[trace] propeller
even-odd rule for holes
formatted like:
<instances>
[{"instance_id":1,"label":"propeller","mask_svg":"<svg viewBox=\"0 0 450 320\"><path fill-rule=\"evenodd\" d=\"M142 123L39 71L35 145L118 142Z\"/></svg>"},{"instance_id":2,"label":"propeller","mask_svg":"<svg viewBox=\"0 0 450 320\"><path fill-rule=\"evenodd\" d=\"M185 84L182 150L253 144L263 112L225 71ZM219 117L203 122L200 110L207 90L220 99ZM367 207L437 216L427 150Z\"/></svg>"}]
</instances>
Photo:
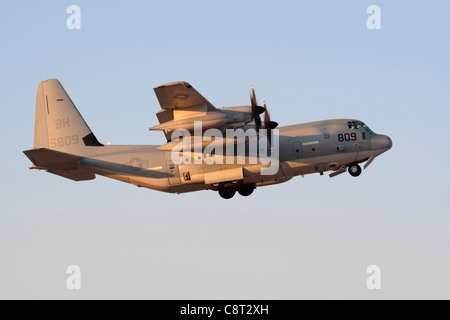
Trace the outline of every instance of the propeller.
<instances>
[{"instance_id":1,"label":"propeller","mask_svg":"<svg viewBox=\"0 0 450 320\"><path fill-rule=\"evenodd\" d=\"M259 115L265 111L265 108L257 105L257 101L255 91L253 84L251 87L252 89L250 95L251 104L252 110L252 116L255 123L257 133L259 134L259 130L261 127L261 120Z\"/></svg>"},{"instance_id":2,"label":"propeller","mask_svg":"<svg viewBox=\"0 0 450 320\"><path fill-rule=\"evenodd\" d=\"M278 123L270 120L270 114L265 101L263 103L265 111L264 118L264 126L267 130L267 135L270 146L271 144L271 140L272 136L271 133L272 129L275 129L278 125Z\"/></svg>"}]
</instances>

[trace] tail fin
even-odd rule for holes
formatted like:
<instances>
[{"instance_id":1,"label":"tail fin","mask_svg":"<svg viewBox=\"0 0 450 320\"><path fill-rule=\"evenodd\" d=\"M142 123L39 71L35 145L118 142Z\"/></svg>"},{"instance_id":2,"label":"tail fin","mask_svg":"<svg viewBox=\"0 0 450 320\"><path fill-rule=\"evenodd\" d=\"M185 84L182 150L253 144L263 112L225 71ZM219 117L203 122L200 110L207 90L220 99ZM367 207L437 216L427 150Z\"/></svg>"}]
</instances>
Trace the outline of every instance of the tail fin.
<instances>
[{"instance_id":1,"label":"tail fin","mask_svg":"<svg viewBox=\"0 0 450 320\"><path fill-rule=\"evenodd\" d=\"M49 79L40 83L38 87L36 101L35 129L34 144L34 149L45 148L72 154L82 154L85 148L91 146L103 146L97 139L90 129L58 80L54 79Z\"/></svg>"}]
</instances>

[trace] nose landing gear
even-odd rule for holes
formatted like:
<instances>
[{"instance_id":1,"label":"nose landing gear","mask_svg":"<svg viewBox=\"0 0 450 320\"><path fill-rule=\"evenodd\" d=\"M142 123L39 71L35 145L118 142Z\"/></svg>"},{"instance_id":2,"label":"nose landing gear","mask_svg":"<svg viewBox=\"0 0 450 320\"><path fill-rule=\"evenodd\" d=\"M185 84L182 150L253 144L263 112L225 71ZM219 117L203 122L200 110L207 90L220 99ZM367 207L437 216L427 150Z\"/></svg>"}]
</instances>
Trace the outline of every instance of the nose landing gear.
<instances>
[{"instance_id":1,"label":"nose landing gear","mask_svg":"<svg viewBox=\"0 0 450 320\"><path fill-rule=\"evenodd\" d=\"M362 170L360 166L356 163L355 163L348 166L348 171L350 175L354 177L357 177L361 174Z\"/></svg>"}]
</instances>

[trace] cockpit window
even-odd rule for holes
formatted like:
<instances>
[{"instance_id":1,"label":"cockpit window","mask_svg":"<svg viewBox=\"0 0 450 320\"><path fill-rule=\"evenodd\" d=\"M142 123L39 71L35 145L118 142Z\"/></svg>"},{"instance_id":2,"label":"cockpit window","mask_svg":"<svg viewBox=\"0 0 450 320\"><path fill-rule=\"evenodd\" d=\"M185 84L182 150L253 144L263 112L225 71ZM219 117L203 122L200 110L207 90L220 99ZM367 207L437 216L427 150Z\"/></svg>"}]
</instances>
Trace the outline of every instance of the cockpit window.
<instances>
[{"instance_id":1,"label":"cockpit window","mask_svg":"<svg viewBox=\"0 0 450 320\"><path fill-rule=\"evenodd\" d=\"M348 121L348 128L352 130L354 129L367 128L367 127L363 122L357 121Z\"/></svg>"}]
</instances>

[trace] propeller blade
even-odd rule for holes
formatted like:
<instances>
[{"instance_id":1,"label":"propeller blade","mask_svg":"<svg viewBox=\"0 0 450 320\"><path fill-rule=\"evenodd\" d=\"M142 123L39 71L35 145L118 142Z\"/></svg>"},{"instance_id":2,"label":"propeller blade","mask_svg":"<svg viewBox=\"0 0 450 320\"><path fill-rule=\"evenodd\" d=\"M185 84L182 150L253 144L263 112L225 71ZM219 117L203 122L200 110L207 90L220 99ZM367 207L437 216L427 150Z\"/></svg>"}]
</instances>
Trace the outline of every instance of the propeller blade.
<instances>
[{"instance_id":1,"label":"propeller blade","mask_svg":"<svg viewBox=\"0 0 450 320\"><path fill-rule=\"evenodd\" d=\"M270 120L270 115L269 108L268 110L265 100L264 103L265 114L264 119L264 127L268 129L275 129L278 125L278 123Z\"/></svg>"},{"instance_id":2,"label":"propeller blade","mask_svg":"<svg viewBox=\"0 0 450 320\"><path fill-rule=\"evenodd\" d=\"M251 101L252 107L255 106L257 106L257 102L256 98L255 89L253 85L251 87L251 92L250 97L251 95Z\"/></svg>"},{"instance_id":3,"label":"propeller blade","mask_svg":"<svg viewBox=\"0 0 450 320\"><path fill-rule=\"evenodd\" d=\"M269 127L270 119L270 114L266 104L266 101L263 101L263 105L265 109L264 120L264 125L267 129Z\"/></svg>"},{"instance_id":4,"label":"propeller blade","mask_svg":"<svg viewBox=\"0 0 450 320\"><path fill-rule=\"evenodd\" d=\"M264 108L261 107L257 105L257 101L254 87L252 84L252 89L250 95L251 104L252 108L252 113L253 119L255 123L257 133L259 133L259 129L261 128L261 120L259 116L263 111L264 113Z\"/></svg>"},{"instance_id":5,"label":"propeller blade","mask_svg":"<svg viewBox=\"0 0 450 320\"><path fill-rule=\"evenodd\" d=\"M271 144L272 134L272 129L275 129L278 125L278 123L270 120L270 113L265 101L263 103L265 109L264 122L264 126L267 130L267 135L270 146Z\"/></svg>"},{"instance_id":6,"label":"propeller blade","mask_svg":"<svg viewBox=\"0 0 450 320\"><path fill-rule=\"evenodd\" d=\"M270 129L276 129L274 128L278 127L278 123L274 121L270 121L269 125Z\"/></svg>"}]
</instances>

